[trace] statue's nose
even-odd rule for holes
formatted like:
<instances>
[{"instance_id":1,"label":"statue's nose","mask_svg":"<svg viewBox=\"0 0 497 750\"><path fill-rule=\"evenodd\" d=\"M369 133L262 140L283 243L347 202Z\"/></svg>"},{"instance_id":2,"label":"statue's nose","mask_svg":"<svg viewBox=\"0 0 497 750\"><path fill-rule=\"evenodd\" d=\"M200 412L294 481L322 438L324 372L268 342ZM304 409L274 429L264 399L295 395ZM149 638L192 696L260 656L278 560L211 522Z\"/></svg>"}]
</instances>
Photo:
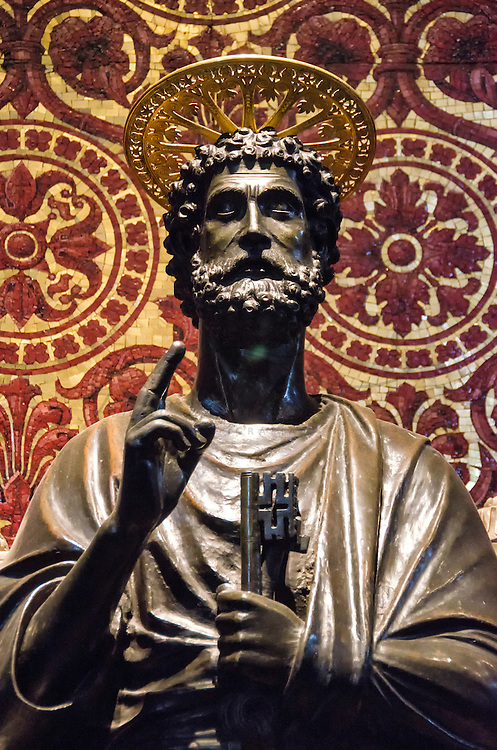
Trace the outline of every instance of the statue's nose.
<instances>
[{"instance_id":1,"label":"statue's nose","mask_svg":"<svg viewBox=\"0 0 497 750\"><path fill-rule=\"evenodd\" d=\"M252 254L261 254L265 249L269 249L271 245L271 241L265 230L264 223L264 218L258 206L256 201L249 200L247 207L247 212L245 218L245 226L239 241L239 246L246 252Z\"/></svg>"},{"instance_id":2,"label":"statue's nose","mask_svg":"<svg viewBox=\"0 0 497 750\"><path fill-rule=\"evenodd\" d=\"M247 231L239 238L239 244L240 248L249 254L260 255L265 250L270 248L271 244L270 238L265 234L259 231Z\"/></svg>"}]
</instances>

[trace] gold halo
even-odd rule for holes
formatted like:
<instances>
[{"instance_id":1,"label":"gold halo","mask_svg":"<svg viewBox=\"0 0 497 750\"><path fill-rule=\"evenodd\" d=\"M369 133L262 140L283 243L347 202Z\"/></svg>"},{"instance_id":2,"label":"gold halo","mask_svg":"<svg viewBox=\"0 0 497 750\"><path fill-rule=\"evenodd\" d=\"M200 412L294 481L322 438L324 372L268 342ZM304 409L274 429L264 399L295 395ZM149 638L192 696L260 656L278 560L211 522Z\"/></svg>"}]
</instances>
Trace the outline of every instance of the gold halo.
<instances>
[{"instance_id":1,"label":"gold halo","mask_svg":"<svg viewBox=\"0 0 497 750\"><path fill-rule=\"evenodd\" d=\"M178 179L181 165L194 156L196 146L206 142L215 142L221 133L232 132L241 127L248 127L255 131L270 126L277 130L279 137L298 135L306 148L317 151L321 156L323 164L332 171L344 197L349 194L364 178L372 162L376 140L373 120L365 104L355 90L335 75L310 64L278 57L243 55L211 59L184 67L166 76L144 93L131 110L125 126L124 145L130 167L149 195L165 208L169 208L168 195L172 183Z\"/></svg>"}]
</instances>

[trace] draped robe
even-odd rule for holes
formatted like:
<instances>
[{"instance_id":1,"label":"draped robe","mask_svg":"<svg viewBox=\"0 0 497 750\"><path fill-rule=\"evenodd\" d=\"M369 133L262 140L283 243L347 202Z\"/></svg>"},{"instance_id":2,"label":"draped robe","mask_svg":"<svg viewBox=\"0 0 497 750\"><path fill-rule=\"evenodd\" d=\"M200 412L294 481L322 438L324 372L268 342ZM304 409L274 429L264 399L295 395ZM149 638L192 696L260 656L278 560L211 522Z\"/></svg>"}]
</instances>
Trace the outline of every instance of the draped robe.
<instances>
[{"instance_id":1,"label":"draped robe","mask_svg":"<svg viewBox=\"0 0 497 750\"><path fill-rule=\"evenodd\" d=\"M355 750L467 748L489 750L497 748L497 561L468 493L452 469L424 438L377 420L372 412L339 398L321 397L319 411L301 425L241 425L214 418L217 433L194 472L175 510L152 534L135 567L103 643L101 661L63 705L38 707L27 700L16 682L16 656L30 617L82 554L115 504L122 463L123 443L129 415L119 414L104 420L72 439L49 469L32 502L4 568L0 583L0 749L177 750L239 746L217 738L219 691L215 685L217 645L215 590L224 582L240 585L239 492L241 471L294 472L299 478L299 505L310 544L306 554L290 553L286 581L305 626L286 691L276 698L278 717L276 744L289 750L351 748ZM201 405L191 407L183 397L168 398L170 413L207 416ZM272 580L265 576L265 593L271 593Z\"/></svg>"}]
</instances>

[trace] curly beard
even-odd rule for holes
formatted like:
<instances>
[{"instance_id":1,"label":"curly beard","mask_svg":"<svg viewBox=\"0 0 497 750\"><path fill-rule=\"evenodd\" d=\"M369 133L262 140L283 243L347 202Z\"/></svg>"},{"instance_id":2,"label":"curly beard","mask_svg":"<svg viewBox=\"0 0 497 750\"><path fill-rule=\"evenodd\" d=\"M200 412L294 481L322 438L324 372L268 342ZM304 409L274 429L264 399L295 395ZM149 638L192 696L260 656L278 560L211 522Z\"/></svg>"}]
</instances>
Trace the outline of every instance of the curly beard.
<instances>
[{"instance_id":1,"label":"curly beard","mask_svg":"<svg viewBox=\"0 0 497 750\"><path fill-rule=\"evenodd\" d=\"M324 295L318 254L314 251L312 255L312 267L300 266L296 268L283 268L267 261L263 264L268 273L260 278L243 277L232 280L235 275L242 275L244 266L250 265L250 261L240 261L229 269L219 265L203 263L197 253L192 259L192 284L195 304L199 317L210 322L225 326L237 325L255 314L267 313L276 315L280 321L287 320L309 325Z\"/></svg>"}]
</instances>

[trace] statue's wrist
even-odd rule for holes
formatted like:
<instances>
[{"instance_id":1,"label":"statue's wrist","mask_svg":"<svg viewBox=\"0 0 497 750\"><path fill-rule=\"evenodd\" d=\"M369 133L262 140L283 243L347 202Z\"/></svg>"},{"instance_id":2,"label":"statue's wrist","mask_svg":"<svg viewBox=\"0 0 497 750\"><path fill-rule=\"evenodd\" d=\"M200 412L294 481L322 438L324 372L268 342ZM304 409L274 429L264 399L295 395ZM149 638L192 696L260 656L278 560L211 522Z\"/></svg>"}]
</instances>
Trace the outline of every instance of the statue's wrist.
<instances>
[{"instance_id":1,"label":"statue's wrist","mask_svg":"<svg viewBox=\"0 0 497 750\"><path fill-rule=\"evenodd\" d=\"M125 521L116 509L108 518L101 528L106 535L113 539L119 544L141 547L145 544L154 527L153 524L127 519Z\"/></svg>"}]
</instances>

